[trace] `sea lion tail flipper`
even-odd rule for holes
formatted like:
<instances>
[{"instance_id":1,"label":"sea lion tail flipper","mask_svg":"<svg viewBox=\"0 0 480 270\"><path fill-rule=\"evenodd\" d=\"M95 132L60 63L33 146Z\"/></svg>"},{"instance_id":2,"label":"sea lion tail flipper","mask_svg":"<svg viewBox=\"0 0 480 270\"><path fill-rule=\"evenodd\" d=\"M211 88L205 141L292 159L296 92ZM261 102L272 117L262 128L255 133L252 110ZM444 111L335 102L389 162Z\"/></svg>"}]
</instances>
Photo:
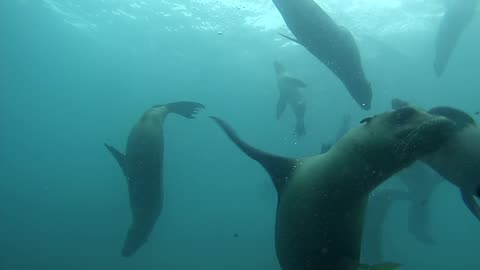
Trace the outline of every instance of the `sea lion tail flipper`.
<instances>
[{"instance_id":1,"label":"sea lion tail flipper","mask_svg":"<svg viewBox=\"0 0 480 270\"><path fill-rule=\"evenodd\" d=\"M236 133L226 122L219 118L211 116L211 117L223 130L230 139L247 155L261 164L266 170L269 173L276 188L279 193L282 191L284 185L292 174L296 167L296 162L294 159L278 156L273 155L257 149L243 141Z\"/></svg>"},{"instance_id":2,"label":"sea lion tail flipper","mask_svg":"<svg viewBox=\"0 0 480 270\"><path fill-rule=\"evenodd\" d=\"M165 106L168 110L169 112L178 114L179 115L183 116L190 119L193 119L195 114L199 112L199 110L203 109L206 107L204 105L199 103L193 102L183 101L179 101L181 102L175 102L166 104Z\"/></svg>"},{"instance_id":3,"label":"sea lion tail flipper","mask_svg":"<svg viewBox=\"0 0 480 270\"><path fill-rule=\"evenodd\" d=\"M462 190L461 191L461 195L464 202L467 207L476 218L480 220L480 206L477 204L473 195L469 194L466 192Z\"/></svg>"},{"instance_id":4,"label":"sea lion tail flipper","mask_svg":"<svg viewBox=\"0 0 480 270\"><path fill-rule=\"evenodd\" d=\"M277 120L280 119L281 116L285 110L287 103L287 99L284 95L280 95L278 102L277 101L276 116Z\"/></svg>"},{"instance_id":5,"label":"sea lion tail flipper","mask_svg":"<svg viewBox=\"0 0 480 270\"><path fill-rule=\"evenodd\" d=\"M300 45L304 46L298 39L291 37L288 36L284 34L280 33L277 33L280 35L287 39L288 39Z\"/></svg>"},{"instance_id":6,"label":"sea lion tail flipper","mask_svg":"<svg viewBox=\"0 0 480 270\"><path fill-rule=\"evenodd\" d=\"M398 268L402 266L401 264L390 262L386 262L388 263L374 264L376 265L360 264L359 263L358 268L362 270L393 270Z\"/></svg>"},{"instance_id":7,"label":"sea lion tail flipper","mask_svg":"<svg viewBox=\"0 0 480 270\"><path fill-rule=\"evenodd\" d=\"M123 154L118 150L112 146L106 143L103 144L112 155L115 159L121 168L124 174L126 175L125 159L125 155Z\"/></svg>"}]
</instances>

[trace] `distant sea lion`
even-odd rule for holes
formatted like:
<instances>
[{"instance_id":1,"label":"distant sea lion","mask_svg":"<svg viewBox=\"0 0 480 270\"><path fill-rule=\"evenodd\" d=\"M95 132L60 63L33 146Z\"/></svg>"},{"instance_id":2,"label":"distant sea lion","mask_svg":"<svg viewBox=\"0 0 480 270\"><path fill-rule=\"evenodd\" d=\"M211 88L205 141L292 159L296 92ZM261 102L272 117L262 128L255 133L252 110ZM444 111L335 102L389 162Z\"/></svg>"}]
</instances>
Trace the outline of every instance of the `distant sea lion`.
<instances>
[{"instance_id":1,"label":"distant sea lion","mask_svg":"<svg viewBox=\"0 0 480 270\"><path fill-rule=\"evenodd\" d=\"M274 64L274 68L276 73L277 81L277 85L279 92L279 99L277 105L276 116L278 120L284 111L287 105L288 104L294 113L296 118L296 127L294 132L297 136L301 136L305 135L306 131L305 132L304 118L306 106L306 101L300 89L308 86L305 83L299 79L290 76L286 71L284 67L280 63L275 61Z\"/></svg>"},{"instance_id":2,"label":"distant sea lion","mask_svg":"<svg viewBox=\"0 0 480 270\"><path fill-rule=\"evenodd\" d=\"M282 16L287 26L296 38L283 36L303 46L333 72L343 83L353 98L362 109L367 110L371 109L372 92L370 83L366 79L362 65L359 50L352 34L344 27L337 25L321 7L314 0L273 0L273 2Z\"/></svg>"},{"instance_id":3,"label":"distant sea lion","mask_svg":"<svg viewBox=\"0 0 480 270\"><path fill-rule=\"evenodd\" d=\"M435 52L434 69L437 76L441 76L444 72L451 56L463 31L472 19L475 13L479 0L454 0L450 1L450 5L447 6L445 14L441 20L435 42Z\"/></svg>"},{"instance_id":4,"label":"distant sea lion","mask_svg":"<svg viewBox=\"0 0 480 270\"><path fill-rule=\"evenodd\" d=\"M430 224L431 210L430 203L433 191L442 182L442 178L430 168L422 162L416 162L407 168L396 174L407 188L411 203L408 210L408 228L410 233L420 242L432 245L437 243L431 234Z\"/></svg>"},{"instance_id":5,"label":"distant sea lion","mask_svg":"<svg viewBox=\"0 0 480 270\"><path fill-rule=\"evenodd\" d=\"M128 232L122 251L122 256L128 257L133 255L147 240L154 226L163 206L163 124L168 113L175 113L188 118L193 118L196 113L205 106L199 103L181 101L164 105L153 106L145 112L132 129L128 138L127 146L125 155L110 145L105 144L106 147L117 161L127 179L133 222Z\"/></svg>"},{"instance_id":6,"label":"distant sea lion","mask_svg":"<svg viewBox=\"0 0 480 270\"><path fill-rule=\"evenodd\" d=\"M394 202L399 201L410 200L410 194L405 190L389 188L382 188L374 191L370 194L366 212L366 216L362 240L362 256L361 256L365 263L372 264L377 264L384 261L383 252L383 235L384 233L383 226L385 222L387 214Z\"/></svg>"},{"instance_id":7,"label":"distant sea lion","mask_svg":"<svg viewBox=\"0 0 480 270\"><path fill-rule=\"evenodd\" d=\"M480 198L480 128L472 117L460 110L451 107L443 106L439 106L429 110L430 113L448 118L455 122L456 126L455 134L440 148L435 152L425 156L422 161L433 169L444 178L460 188L462 198L466 206L476 218L480 220L480 207L474 197ZM396 108L409 107L408 103L399 99L392 99L392 107Z\"/></svg>"},{"instance_id":8,"label":"distant sea lion","mask_svg":"<svg viewBox=\"0 0 480 270\"><path fill-rule=\"evenodd\" d=\"M283 270L357 270L357 267L371 269L359 262L361 239L365 208L369 192L392 175L410 164L423 155L434 151L448 139L454 128L454 123L444 117L432 115L414 108L408 107L364 119L360 127L352 129L327 152L323 154L295 159L277 156L259 150L244 142L228 124L219 118L212 117L234 143L247 155L261 164L270 175L278 193L278 198L275 233L275 244L277 256ZM392 269L400 265L388 263L374 269Z\"/></svg>"}]
</instances>

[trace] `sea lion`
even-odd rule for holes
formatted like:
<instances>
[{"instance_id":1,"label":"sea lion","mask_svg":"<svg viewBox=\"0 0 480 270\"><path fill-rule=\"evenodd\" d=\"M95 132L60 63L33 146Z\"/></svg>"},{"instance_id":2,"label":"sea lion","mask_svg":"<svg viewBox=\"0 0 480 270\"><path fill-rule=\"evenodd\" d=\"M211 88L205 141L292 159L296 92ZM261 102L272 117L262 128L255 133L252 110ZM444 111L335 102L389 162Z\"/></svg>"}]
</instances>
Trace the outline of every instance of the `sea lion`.
<instances>
[{"instance_id":1,"label":"sea lion","mask_svg":"<svg viewBox=\"0 0 480 270\"><path fill-rule=\"evenodd\" d=\"M362 109L367 110L371 109L372 92L370 83L366 79L362 65L359 50L352 34L344 27L337 25L321 7L313 0L272 0L276 7L281 14L286 24L296 38L281 35L303 46L334 73L343 83L353 98Z\"/></svg>"},{"instance_id":2,"label":"sea lion","mask_svg":"<svg viewBox=\"0 0 480 270\"><path fill-rule=\"evenodd\" d=\"M122 251L122 256L126 257L133 256L147 240L163 207L163 124L167 115L173 113L189 118L194 118L194 115L205 106L199 103L182 101L161 105L157 105L152 107L145 112L131 130L128 140L125 155L113 147L107 144L104 145L117 161L127 179L131 210L133 221L129 229Z\"/></svg>"},{"instance_id":3,"label":"sea lion","mask_svg":"<svg viewBox=\"0 0 480 270\"><path fill-rule=\"evenodd\" d=\"M455 134L440 148L435 152L425 156L422 161L432 168L441 176L455 185L460 189L462 199L469 210L476 218L480 220L480 207L474 197L480 198L480 162L480 128L472 117L463 111L455 108L444 106L440 106L429 109L429 113L446 117L455 122L456 126ZM409 106L408 102L398 99L392 99L392 108L400 108Z\"/></svg>"},{"instance_id":4,"label":"sea lion","mask_svg":"<svg viewBox=\"0 0 480 270\"><path fill-rule=\"evenodd\" d=\"M368 264L377 264L384 261L383 254L383 232L384 234L383 226L385 222L387 214L394 202L401 201L410 200L410 194L404 190L396 188L383 188L375 190L371 193L368 199L365 222L362 240L362 252L361 257L364 262Z\"/></svg>"},{"instance_id":5,"label":"sea lion","mask_svg":"<svg viewBox=\"0 0 480 270\"><path fill-rule=\"evenodd\" d=\"M431 168L419 161L418 161L403 170L397 174L401 181L407 188L410 199L410 205L408 211L408 227L409 233L413 235L417 240L425 244L433 245L437 243L430 232L430 221L431 214L430 203L433 191L442 182L442 178L437 175Z\"/></svg>"},{"instance_id":6,"label":"sea lion","mask_svg":"<svg viewBox=\"0 0 480 270\"><path fill-rule=\"evenodd\" d=\"M297 136L301 136L305 135L306 131L305 132L304 118L306 106L306 101L300 88L304 88L308 86L304 82L297 78L291 77L286 71L284 67L280 63L275 61L274 64L274 68L276 73L277 83L277 87L279 91L279 97L277 105L276 116L278 120L284 111L287 105L288 104L294 113L296 118L296 127L294 132Z\"/></svg>"},{"instance_id":7,"label":"sea lion","mask_svg":"<svg viewBox=\"0 0 480 270\"><path fill-rule=\"evenodd\" d=\"M463 31L472 19L475 13L479 0L454 0L446 7L446 11L441 21L435 40L435 53L434 66L435 74L439 77L444 73L445 69Z\"/></svg>"},{"instance_id":8,"label":"sea lion","mask_svg":"<svg viewBox=\"0 0 480 270\"><path fill-rule=\"evenodd\" d=\"M446 141L454 128L454 122L442 116L435 116L410 107L364 119L361 126L350 130L325 154L299 158L291 158L276 156L257 149L243 141L227 123L216 117L212 117L234 143L247 155L261 164L270 175L278 193L275 233L275 244L277 257L283 270L354 270L368 267L359 263L360 248L365 208L369 192L399 170L409 165L424 154L434 151ZM393 264L384 264L382 269L399 265Z\"/></svg>"}]
</instances>

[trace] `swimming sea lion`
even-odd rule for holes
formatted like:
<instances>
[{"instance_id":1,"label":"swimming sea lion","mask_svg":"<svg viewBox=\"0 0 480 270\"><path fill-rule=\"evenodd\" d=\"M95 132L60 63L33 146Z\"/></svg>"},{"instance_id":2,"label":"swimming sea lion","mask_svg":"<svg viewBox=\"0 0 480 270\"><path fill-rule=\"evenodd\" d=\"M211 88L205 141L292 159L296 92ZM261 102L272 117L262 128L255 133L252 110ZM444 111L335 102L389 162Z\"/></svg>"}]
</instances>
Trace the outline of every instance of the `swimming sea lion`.
<instances>
[{"instance_id":1,"label":"swimming sea lion","mask_svg":"<svg viewBox=\"0 0 480 270\"><path fill-rule=\"evenodd\" d=\"M480 198L480 162L480 128L476 123L474 119L465 112L455 108L444 106L439 106L429 110L430 113L448 118L455 122L456 126L455 134L440 148L435 152L425 156L422 161L433 169L444 178L460 188L462 198L466 206L476 218L480 220L480 207L474 197ZM399 99L394 99L392 102L392 107L397 108L408 107L408 103Z\"/></svg>"},{"instance_id":2,"label":"swimming sea lion","mask_svg":"<svg viewBox=\"0 0 480 270\"><path fill-rule=\"evenodd\" d=\"M331 70L343 83L353 98L362 109L369 110L371 106L372 92L370 83L366 79L362 65L359 50L355 42L353 35L345 28L336 24L322 8L313 0L273 0L273 2L282 16L287 26L296 38L285 37L303 46L311 53Z\"/></svg>"},{"instance_id":3,"label":"swimming sea lion","mask_svg":"<svg viewBox=\"0 0 480 270\"><path fill-rule=\"evenodd\" d=\"M257 149L244 142L228 124L219 118L213 117L232 141L247 155L261 164L270 175L278 193L278 198L275 233L275 244L277 256L283 270L355 270L359 267L367 268L359 263L360 248L365 208L369 192L399 170L409 165L418 158L437 149L450 136L455 124L444 117L434 115L409 107L365 119L360 127L352 129L325 154L299 158L291 158L276 156ZM385 263L384 269L398 265Z\"/></svg>"},{"instance_id":4,"label":"swimming sea lion","mask_svg":"<svg viewBox=\"0 0 480 270\"><path fill-rule=\"evenodd\" d=\"M306 103L305 99L300 89L308 86L305 83L299 79L292 77L288 74L283 66L279 62L274 62L274 68L276 73L277 81L277 85L279 92L279 99L277 105L276 117L279 119L288 104L294 113L296 118L296 127L294 132L297 136L301 136L305 135L304 114L305 116Z\"/></svg>"},{"instance_id":5,"label":"swimming sea lion","mask_svg":"<svg viewBox=\"0 0 480 270\"><path fill-rule=\"evenodd\" d=\"M376 189L371 193L368 199L365 222L362 240L362 259L365 263L372 264L377 264L384 261L383 256L383 226L385 222L387 214L394 202L399 201L410 200L410 194L405 190L389 188Z\"/></svg>"},{"instance_id":6,"label":"swimming sea lion","mask_svg":"<svg viewBox=\"0 0 480 270\"><path fill-rule=\"evenodd\" d=\"M130 204L133 221L128 232L122 251L122 256L128 257L133 255L147 240L152 230L161 211L163 202L163 124L168 113L175 113L188 118L194 118L194 114L204 107L202 104L182 101L163 105L154 106L146 111L134 126L129 134L125 155L110 145L105 144L106 147L117 161L127 179L130 200Z\"/></svg>"},{"instance_id":7,"label":"swimming sea lion","mask_svg":"<svg viewBox=\"0 0 480 270\"><path fill-rule=\"evenodd\" d=\"M441 76L444 72L451 56L457 44L461 34L472 19L478 4L479 0L454 0L450 1L450 5L447 6L446 11L440 23L435 42L435 51L434 69L437 76Z\"/></svg>"},{"instance_id":8,"label":"swimming sea lion","mask_svg":"<svg viewBox=\"0 0 480 270\"><path fill-rule=\"evenodd\" d=\"M416 162L407 168L396 174L407 188L411 203L408 210L408 230L417 240L423 243L432 245L437 243L431 234L430 221L431 212L430 209L430 202L433 192L438 185L442 182L442 178L437 175L438 174L422 162Z\"/></svg>"}]
</instances>

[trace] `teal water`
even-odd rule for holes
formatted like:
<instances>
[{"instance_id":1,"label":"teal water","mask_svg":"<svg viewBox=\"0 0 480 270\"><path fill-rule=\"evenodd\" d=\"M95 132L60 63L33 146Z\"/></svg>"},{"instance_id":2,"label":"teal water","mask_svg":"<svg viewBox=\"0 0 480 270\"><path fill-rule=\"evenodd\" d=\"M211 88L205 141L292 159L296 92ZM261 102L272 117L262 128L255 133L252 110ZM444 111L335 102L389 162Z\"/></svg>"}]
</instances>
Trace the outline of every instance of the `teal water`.
<instances>
[{"instance_id":1,"label":"teal water","mask_svg":"<svg viewBox=\"0 0 480 270\"><path fill-rule=\"evenodd\" d=\"M426 108L441 105L455 106L473 115L480 109L478 101L480 55L478 51L480 21L478 12L463 34L443 76L437 79L433 72L433 38L444 10L441 1L384 1L376 0L323 1L328 12L352 31L360 48L365 70L374 90L372 110L367 112L358 108L337 78L307 51L280 38L276 32L288 32L270 1L123 1L0 1L0 128L1 132L0 175L0 270L49 269L280 269L274 251L274 226L276 195L268 176L260 166L240 153L207 116L216 115L228 120L245 139L262 149L288 156L311 155L320 151L321 144L333 140L343 114L351 114L353 126L363 118L389 109L391 98L400 97ZM165 125L165 208L148 242L133 258L120 258L120 251L130 220L127 189L123 175L102 145L105 141L123 149L131 126L149 106L179 100L194 100L208 106L194 121L171 115ZM398 202L391 207L384 225L385 260L403 263L406 270L477 269L480 265L477 258L480 224L463 205L457 188L444 181L435 190L431 199L431 233L439 244L432 246L417 242L407 231L407 202ZM272 63L281 60L295 76L300 77L308 84L305 95L308 102L306 118L307 135L299 140L290 134L294 126L294 116L288 111L280 121L275 120L277 92ZM394 177L383 185L398 187L403 185Z\"/></svg>"}]
</instances>

